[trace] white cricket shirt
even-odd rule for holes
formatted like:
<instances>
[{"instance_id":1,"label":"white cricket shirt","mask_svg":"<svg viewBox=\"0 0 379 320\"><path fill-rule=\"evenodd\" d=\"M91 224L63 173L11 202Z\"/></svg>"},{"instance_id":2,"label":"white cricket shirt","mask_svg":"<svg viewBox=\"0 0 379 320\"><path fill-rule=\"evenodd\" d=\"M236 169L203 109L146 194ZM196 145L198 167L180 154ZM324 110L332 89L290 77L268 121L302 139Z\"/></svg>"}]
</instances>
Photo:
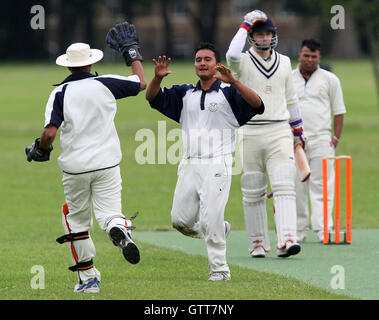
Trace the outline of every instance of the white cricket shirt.
<instances>
[{"instance_id":1,"label":"white cricket shirt","mask_svg":"<svg viewBox=\"0 0 379 320\"><path fill-rule=\"evenodd\" d=\"M346 109L344 103L342 90L340 82L337 76L330 72L319 67L316 70L306 82L305 78L300 74L299 65L293 71L293 75L294 85L299 98L299 106L303 121L304 131L307 137L315 137L325 135L331 135L332 129L331 113L337 115L346 113Z\"/></svg>"},{"instance_id":2,"label":"white cricket shirt","mask_svg":"<svg viewBox=\"0 0 379 320\"><path fill-rule=\"evenodd\" d=\"M52 91L46 106L45 117L45 127L51 124L61 129L60 136L60 143L62 151L58 159L59 166L65 173L78 174L108 168L119 164L122 157L119 139L114 123L114 118L117 110L116 99L137 95L140 90L140 81L137 75L126 77L115 75L96 76L85 72L77 74L73 74L68 77Z\"/></svg>"},{"instance_id":3,"label":"white cricket shirt","mask_svg":"<svg viewBox=\"0 0 379 320\"><path fill-rule=\"evenodd\" d=\"M235 151L235 129L243 125L254 116L264 112L265 108L263 104L258 108L254 108L247 103L242 97L238 90L231 85L222 83L220 80L216 80L211 87L211 88L205 91L201 88L200 81L195 85L175 85L170 88L164 88L159 91L153 102L150 103L151 107L157 110L182 125L183 158L210 158L230 154Z\"/></svg>"}]
</instances>

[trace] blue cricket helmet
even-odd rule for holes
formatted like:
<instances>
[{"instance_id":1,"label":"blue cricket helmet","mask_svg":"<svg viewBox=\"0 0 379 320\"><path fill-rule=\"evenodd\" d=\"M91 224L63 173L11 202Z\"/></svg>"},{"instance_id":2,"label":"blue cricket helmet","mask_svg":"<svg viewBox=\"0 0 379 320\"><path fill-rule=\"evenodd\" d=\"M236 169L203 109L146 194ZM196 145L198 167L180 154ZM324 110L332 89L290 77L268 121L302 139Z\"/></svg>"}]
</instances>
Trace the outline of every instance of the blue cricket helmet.
<instances>
[{"instance_id":1,"label":"blue cricket helmet","mask_svg":"<svg viewBox=\"0 0 379 320\"><path fill-rule=\"evenodd\" d=\"M252 27L250 31L248 36L248 40L251 45L256 47L259 50L265 51L268 50L273 49L277 46L278 42L277 28L275 26L272 21L270 17L266 16L268 17L266 21L260 21L255 23ZM271 31L273 35L271 42L268 46L260 44L257 43L253 38L253 33L260 31Z\"/></svg>"}]
</instances>

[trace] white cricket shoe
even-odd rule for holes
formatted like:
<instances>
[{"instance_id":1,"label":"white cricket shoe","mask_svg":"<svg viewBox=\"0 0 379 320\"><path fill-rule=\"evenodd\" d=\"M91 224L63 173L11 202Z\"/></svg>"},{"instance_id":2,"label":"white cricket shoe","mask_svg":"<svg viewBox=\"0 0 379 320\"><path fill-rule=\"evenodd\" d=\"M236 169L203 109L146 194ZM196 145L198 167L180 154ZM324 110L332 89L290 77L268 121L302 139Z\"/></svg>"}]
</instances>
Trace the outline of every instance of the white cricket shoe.
<instances>
[{"instance_id":1,"label":"white cricket shoe","mask_svg":"<svg viewBox=\"0 0 379 320\"><path fill-rule=\"evenodd\" d=\"M297 232L296 239L298 243L305 242L306 242L307 236L308 235L304 232Z\"/></svg>"},{"instance_id":2,"label":"white cricket shoe","mask_svg":"<svg viewBox=\"0 0 379 320\"><path fill-rule=\"evenodd\" d=\"M113 227L109 232L109 236L111 239L114 245L119 247L119 248L122 252L125 259L132 264L137 264L140 260L140 256L139 251L137 247L131 238L131 236L129 232L124 233L121 229L117 227Z\"/></svg>"},{"instance_id":3,"label":"white cricket shoe","mask_svg":"<svg viewBox=\"0 0 379 320\"><path fill-rule=\"evenodd\" d=\"M288 241L285 247L281 249L278 249L277 254L278 257L284 258L289 257L289 256L298 254L301 250L301 248L299 244L291 241Z\"/></svg>"},{"instance_id":4,"label":"white cricket shoe","mask_svg":"<svg viewBox=\"0 0 379 320\"><path fill-rule=\"evenodd\" d=\"M231 226L229 222L228 221L224 221L225 229L225 237L227 238L230 233L231 229Z\"/></svg>"},{"instance_id":5,"label":"white cricket shoe","mask_svg":"<svg viewBox=\"0 0 379 320\"><path fill-rule=\"evenodd\" d=\"M319 242L323 243L324 239L324 233L321 229L321 231L319 231L315 234L317 234L317 239L318 237Z\"/></svg>"},{"instance_id":6,"label":"white cricket shoe","mask_svg":"<svg viewBox=\"0 0 379 320\"><path fill-rule=\"evenodd\" d=\"M229 280L231 280L231 277L230 272L224 271L220 271L222 272L211 272L208 280L211 281Z\"/></svg>"},{"instance_id":7,"label":"white cricket shoe","mask_svg":"<svg viewBox=\"0 0 379 320\"><path fill-rule=\"evenodd\" d=\"M263 247L262 246L258 246L254 248L250 253L252 258L265 258L266 254L266 253Z\"/></svg>"},{"instance_id":8,"label":"white cricket shoe","mask_svg":"<svg viewBox=\"0 0 379 320\"><path fill-rule=\"evenodd\" d=\"M74 288L74 292L96 293L98 293L100 292L100 281L96 278L92 279L91 279L85 283L79 284L81 283L76 284Z\"/></svg>"}]
</instances>

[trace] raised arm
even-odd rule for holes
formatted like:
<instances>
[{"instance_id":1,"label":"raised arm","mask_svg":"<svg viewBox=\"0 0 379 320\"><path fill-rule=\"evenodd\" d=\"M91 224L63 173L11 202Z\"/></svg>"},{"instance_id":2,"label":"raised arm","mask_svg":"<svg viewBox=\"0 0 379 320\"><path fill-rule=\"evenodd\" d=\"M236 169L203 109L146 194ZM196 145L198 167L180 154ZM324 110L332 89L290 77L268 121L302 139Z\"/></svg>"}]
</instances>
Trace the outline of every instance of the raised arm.
<instances>
[{"instance_id":1,"label":"raised arm","mask_svg":"<svg viewBox=\"0 0 379 320\"><path fill-rule=\"evenodd\" d=\"M238 90L243 98L248 104L254 108L258 108L262 106L262 101L258 95L251 89L244 84L236 78L233 75L230 69L229 69L225 66L219 63L217 67L216 65L216 70L220 72L220 76L216 75L214 77L226 83L230 84Z\"/></svg>"},{"instance_id":2,"label":"raised arm","mask_svg":"<svg viewBox=\"0 0 379 320\"><path fill-rule=\"evenodd\" d=\"M163 78L172 73L168 68L169 65L171 61L171 58L166 58L166 56L161 57L160 55L157 60L153 59L154 65L155 63L155 73L153 77L148 86L146 93L146 98L149 102L153 102L159 91Z\"/></svg>"},{"instance_id":3,"label":"raised arm","mask_svg":"<svg viewBox=\"0 0 379 320\"><path fill-rule=\"evenodd\" d=\"M132 69L132 73L138 76L140 80L140 91L145 90L147 85L143 67L141 62L139 61L133 61L131 65Z\"/></svg>"},{"instance_id":4,"label":"raised arm","mask_svg":"<svg viewBox=\"0 0 379 320\"><path fill-rule=\"evenodd\" d=\"M239 29L233 38L229 46L228 50L226 54L227 63L232 69L235 73L236 66L239 62L241 57L241 53L244 48L248 34L255 23L266 20L267 18L266 14L258 10L253 11L248 13L244 16L244 19Z\"/></svg>"},{"instance_id":5,"label":"raised arm","mask_svg":"<svg viewBox=\"0 0 379 320\"><path fill-rule=\"evenodd\" d=\"M135 26L125 21L125 22L117 24L116 26L110 29L108 33L106 38L106 42L109 46L111 48L121 53L125 61L127 66L131 66L132 70L132 73L138 76L140 80L140 90L144 90L146 87L146 81L144 71L142 64L143 59L141 53L139 42Z\"/></svg>"}]
</instances>

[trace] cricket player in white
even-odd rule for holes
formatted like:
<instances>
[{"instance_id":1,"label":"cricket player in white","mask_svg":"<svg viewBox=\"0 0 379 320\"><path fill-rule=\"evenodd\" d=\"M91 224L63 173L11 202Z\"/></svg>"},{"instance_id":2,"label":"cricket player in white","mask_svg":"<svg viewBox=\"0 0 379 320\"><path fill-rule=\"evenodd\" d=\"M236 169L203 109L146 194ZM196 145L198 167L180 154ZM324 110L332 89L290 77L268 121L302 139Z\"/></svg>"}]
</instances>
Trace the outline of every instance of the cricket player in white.
<instances>
[{"instance_id":1,"label":"cricket player in white","mask_svg":"<svg viewBox=\"0 0 379 320\"><path fill-rule=\"evenodd\" d=\"M311 38L303 41L298 57L299 63L293 74L294 86L299 98L299 104L304 124L304 131L308 139L306 154L312 173L308 181L301 183L299 177L296 179L297 211L297 235L298 241L305 241L309 231L308 191L310 196L311 210L311 223L312 229L317 235L319 240L323 241L323 189L322 166L322 157L335 156L335 149L341 136L343 125L343 118L346 111L340 82L336 75L319 67L321 57L320 52L320 44ZM328 220L329 228L333 226L332 211L334 200L334 169L333 160L329 160L328 168ZM331 114L333 114L333 132L332 127Z\"/></svg>"},{"instance_id":2,"label":"cricket player in white","mask_svg":"<svg viewBox=\"0 0 379 320\"><path fill-rule=\"evenodd\" d=\"M245 221L247 230L249 251L252 257L265 257L266 252L271 250L267 224L266 197L267 186L266 175L267 170L273 192L275 213L277 255L282 258L299 253L301 248L296 239L296 203L295 184L296 170L294 158L294 147L298 144L305 146L302 129L302 122L298 107L298 99L292 83L292 70L289 58L275 51L278 39L276 28L270 18L263 11L255 10L245 15L243 23L232 40L226 55L228 64L239 80L257 92L265 103L265 113L255 117L238 130L239 138L239 147L242 153L243 173L241 183ZM242 52L247 39L252 46L247 52Z\"/></svg>"},{"instance_id":3,"label":"cricket player in white","mask_svg":"<svg viewBox=\"0 0 379 320\"><path fill-rule=\"evenodd\" d=\"M184 235L205 239L208 256L210 274L209 281L230 280L230 271L226 259L226 237L230 230L230 224L224 220L224 211L228 199L231 182L232 162L232 154L235 148L235 130L255 115L263 113L265 107L257 94L235 78L227 68L219 63L220 57L216 48L211 44L205 43L197 47L194 66L196 74L200 79L196 85L175 85L169 89L160 87L163 78L169 74L168 66L171 60L159 57L155 64L155 74L146 91L146 97L152 107L182 125L183 158L178 167L178 180L175 190L171 214L173 226ZM218 70L222 76L215 76Z\"/></svg>"},{"instance_id":4,"label":"cricket player in white","mask_svg":"<svg viewBox=\"0 0 379 320\"><path fill-rule=\"evenodd\" d=\"M59 128L61 129L60 136L61 153L58 159L59 165L63 172L62 179L66 201L62 210L62 218L65 234L57 239L57 243L68 243L74 264L69 270L77 272L79 282L75 285L74 292L98 293L100 289L101 275L94 265L95 247L89 232L92 226L92 207L97 221L101 229L107 232L110 239L122 252L126 260L133 264L138 263L140 259L139 250L131 238L131 220L126 218L122 212L121 203L121 180L119 164L122 157L119 139L115 128L114 119L117 109L116 99L137 95L146 85L135 27L125 22L111 29L107 37L107 42L110 46L123 54L127 65L131 66L133 75L128 77L113 75L96 76L90 73L91 65L102 59L103 51L91 48L86 43L75 43L68 47L66 53L57 58L56 63L69 69L71 74L53 90L46 105L44 131L31 147L26 147L27 161L47 161L53 148L52 144Z\"/></svg>"}]
</instances>

